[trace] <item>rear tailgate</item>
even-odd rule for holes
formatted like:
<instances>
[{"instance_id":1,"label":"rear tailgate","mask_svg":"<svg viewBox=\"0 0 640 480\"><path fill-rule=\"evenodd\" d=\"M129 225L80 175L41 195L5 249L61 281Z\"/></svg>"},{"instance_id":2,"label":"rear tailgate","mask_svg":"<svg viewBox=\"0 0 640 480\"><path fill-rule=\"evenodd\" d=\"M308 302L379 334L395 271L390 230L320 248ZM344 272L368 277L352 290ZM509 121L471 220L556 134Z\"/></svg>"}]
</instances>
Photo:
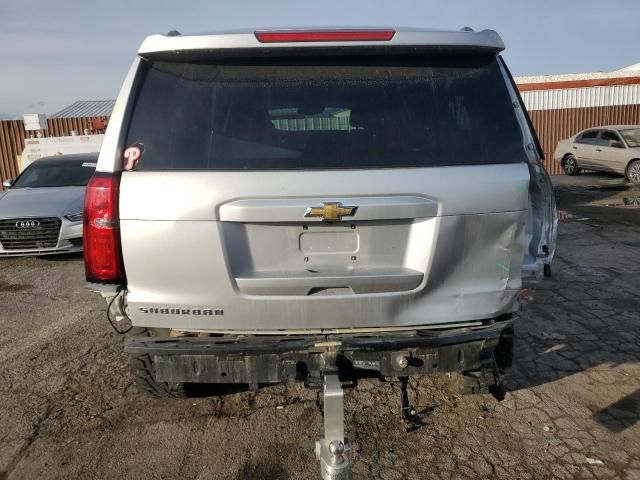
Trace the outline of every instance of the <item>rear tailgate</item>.
<instances>
[{"instance_id":1,"label":"rear tailgate","mask_svg":"<svg viewBox=\"0 0 640 480\"><path fill-rule=\"evenodd\" d=\"M127 282L129 314L134 324L187 330L271 332L428 326L488 319L511 310L521 285L522 262L528 240L526 230L529 178L525 140L495 54L453 55L287 56L178 62L143 60L139 90L124 145L142 144L145 152L133 171L123 172L120 189L120 225Z\"/></svg>"}]
</instances>

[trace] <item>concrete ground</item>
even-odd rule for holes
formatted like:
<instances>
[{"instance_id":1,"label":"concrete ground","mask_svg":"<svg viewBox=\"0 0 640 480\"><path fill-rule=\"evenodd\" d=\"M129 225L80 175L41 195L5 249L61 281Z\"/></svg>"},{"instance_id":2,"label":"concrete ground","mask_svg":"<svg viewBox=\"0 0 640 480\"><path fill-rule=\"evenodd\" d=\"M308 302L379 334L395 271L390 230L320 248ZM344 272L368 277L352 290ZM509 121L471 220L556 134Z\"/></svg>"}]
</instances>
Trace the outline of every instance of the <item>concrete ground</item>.
<instances>
[{"instance_id":1,"label":"concrete ground","mask_svg":"<svg viewBox=\"0 0 640 480\"><path fill-rule=\"evenodd\" d=\"M427 378L411 384L410 397L424 415L424 426L408 434L400 425L400 393L397 386L367 380L346 394L346 423L355 448L353 479L498 478L607 478L640 479L640 212L629 199L640 198L640 193L609 177L554 178L562 219L553 276L535 293L535 301L522 312L517 327L517 365L510 391L502 403L489 396L459 396L454 378ZM81 257L0 259L0 479L73 478L226 479L317 479L318 467L312 452L313 441L321 437L322 422L317 393L297 386L267 388L256 393L244 392L223 396L169 401L146 398L135 389L121 338L106 323L104 302L84 289Z\"/></svg>"}]
</instances>

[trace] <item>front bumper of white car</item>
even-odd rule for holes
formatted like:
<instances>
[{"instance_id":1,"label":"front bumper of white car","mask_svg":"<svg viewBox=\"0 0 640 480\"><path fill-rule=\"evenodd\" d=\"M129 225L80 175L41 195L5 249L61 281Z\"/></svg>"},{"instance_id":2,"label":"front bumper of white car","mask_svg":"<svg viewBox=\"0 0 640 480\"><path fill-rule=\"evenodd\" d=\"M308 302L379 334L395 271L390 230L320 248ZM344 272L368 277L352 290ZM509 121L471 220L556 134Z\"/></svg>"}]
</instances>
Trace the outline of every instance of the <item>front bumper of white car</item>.
<instances>
[{"instance_id":1,"label":"front bumper of white car","mask_svg":"<svg viewBox=\"0 0 640 480\"><path fill-rule=\"evenodd\" d=\"M82 221L72 221L64 217L22 217L18 218L6 218L0 219L0 256L18 256L59 254L80 252L83 250L82 243Z\"/></svg>"}]
</instances>

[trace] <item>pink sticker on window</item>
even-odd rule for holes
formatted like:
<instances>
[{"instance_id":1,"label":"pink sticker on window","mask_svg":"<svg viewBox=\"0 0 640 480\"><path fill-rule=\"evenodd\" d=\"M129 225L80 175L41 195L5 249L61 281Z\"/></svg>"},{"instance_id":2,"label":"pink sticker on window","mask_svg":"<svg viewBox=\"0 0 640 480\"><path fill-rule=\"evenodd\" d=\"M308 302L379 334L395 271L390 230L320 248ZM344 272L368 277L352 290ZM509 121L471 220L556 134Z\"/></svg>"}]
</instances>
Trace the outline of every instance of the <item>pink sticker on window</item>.
<instances>
[{"instance_id":1,"label":"pink sticker on window","mask_svg":"<svg viewBox=\"0 0 640 480\"><path fill-rule=\"evenodd\" d=\"M126 171L131 171L135 169L138 162L142 156L144 152L144 145L140 143L134 143L126 148L123 154L124 161L123 168Z\"/></svg>"}]
</instances>

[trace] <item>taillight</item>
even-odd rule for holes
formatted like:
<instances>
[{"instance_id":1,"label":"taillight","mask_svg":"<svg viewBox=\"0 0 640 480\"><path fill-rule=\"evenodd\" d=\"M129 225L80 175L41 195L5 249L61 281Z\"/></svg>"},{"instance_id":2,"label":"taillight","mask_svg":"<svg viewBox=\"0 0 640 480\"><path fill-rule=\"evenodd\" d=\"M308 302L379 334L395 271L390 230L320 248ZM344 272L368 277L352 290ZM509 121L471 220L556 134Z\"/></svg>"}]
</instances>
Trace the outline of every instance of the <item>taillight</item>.
<instances>
[{"instance_id":1,"label":"taillight","mask_svg":"<svg viewBox=\"0 0 640 480\"><path fill-rule=\"evenodd\" d=\"M256 38L262 43L302 42L327 42L350 41L388 41L392 39L395 33L395 30L343 30L341 31L285 31L263 32L255 32Z\"/></svg>"},{"instance_id":2,"label":"taillight","mask_svg":"<svg viewBox=\"0 0 640 480\"><path fill-rule=\"evenodd\" d=\"M120 173L108 173L96 172L89 182L86 189L83 214L83 243L86 278L88 282L103 283L123 283L125 278L120 240L118 200L119 202L119 195Z\"/></svg>"}]
</instances>

